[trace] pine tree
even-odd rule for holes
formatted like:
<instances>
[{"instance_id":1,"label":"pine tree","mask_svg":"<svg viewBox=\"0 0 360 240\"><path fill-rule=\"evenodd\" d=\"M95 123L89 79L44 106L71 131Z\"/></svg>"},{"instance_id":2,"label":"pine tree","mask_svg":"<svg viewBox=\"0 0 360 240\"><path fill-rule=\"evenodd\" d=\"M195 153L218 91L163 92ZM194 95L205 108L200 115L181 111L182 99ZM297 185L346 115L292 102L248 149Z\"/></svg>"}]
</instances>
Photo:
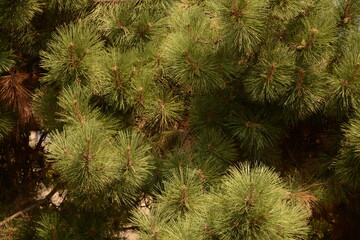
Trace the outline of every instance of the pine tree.
<instances>
[{"instance_id":1,"label":"pine tree","mask_svg":"<svg viewBox=\"0 0 360 240\"><path fill-rule=\"evenodd\" d=\"M360 187L359 134L360 122L360 1L354 0L84 0L0 0L0 217L0 239L123 239L122 235L132 230L142 239L165 240L307 239L359 239L360 208L358 200ZM42 185L50 191L46 197L38 197ZM58 202L51 198L56 195L62 196Z\"/></svg>"}]
</instances>

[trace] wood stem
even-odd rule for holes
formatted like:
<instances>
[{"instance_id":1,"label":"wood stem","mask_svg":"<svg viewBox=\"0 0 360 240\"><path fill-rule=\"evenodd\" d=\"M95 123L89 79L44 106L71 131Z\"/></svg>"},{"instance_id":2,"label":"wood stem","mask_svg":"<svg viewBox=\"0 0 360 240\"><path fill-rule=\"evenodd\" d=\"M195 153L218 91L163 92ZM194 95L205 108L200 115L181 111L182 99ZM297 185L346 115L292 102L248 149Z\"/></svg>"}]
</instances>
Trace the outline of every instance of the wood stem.
<instances>
[{"instance_id":1,"label":"wood stem","mask_svg":"<svg viewBox=\"0 0 360 240\"><path fill-rule=\"evenodd\" d=\"M74 108L75 106L75 111L77 115L77 117L81 124L83 124L85 119L84 118L81 114L80 108L79 107L78 102L77 100L73 100Z\"/></svg>"},{"instance_id":2,"label":"wood stem","mask_svg":"<svg viewBox=\"0 0 360 240\"><path fill-rule=\"evenodd\" d=\"M346 1L344 10L344 14L343 23L346 24L350 22L351 20L351 5L350 1Z\"/></svg>"},{"instance_id":3,"label":"wood stem","mask_svg":"<svg viewBox=\"0 0 360 240\"><path fill-rule=\"evenodd\" d=\"M182 191L181 204L181 205L185 205L186 201L187 203L188 198L187 191L187 187L186 185L182 185L181 187Z\"/></svg>"},{"instance_id":4,"label":"wood stem","mask_svg":"<svg viewBox=\"0 0 360 240\"><path fill-rule=\"evenodd\" d=\"M272 81L274 73L275 73L276 69L276 67L277 63L273 62L270 67L269 71L265 80L265 83L268 83Z\"/></svg>"},{"instance_id":5,"label":"wood stem","mask_svg":"<svg viewBox=\"0 0 360 240\"><path fill-rule=\"evenodd\" d=\"M299 73L298 79L297 81L297 85L295 89L295 90L299 90L302 89L303 85L303 81L306 71L307 70L301 69Z\"/></svg>"},{"instance_id":6,"label":"wood stem","mask_svg":"<svg viewBox=\"0 0 360 240\"><path fill-rule=\"evenodd\" d=\"M71 67L75 67L76 63L75 65L75 53L74 48L75 44L72 42L70 42L69 45L69 55L70 65Z\"/></svg>"},{"instance_id":7,"label":"wood stem","mask_svg":"<svg viewBox=\"0 0 360 240\"><path fill-rule=\"evenodd\" d=\"M131 146L127 146L127 154L126 152L127 166L130 167L131 167L132 163L131 158Z\"/></svg>"},{"instance_id":8,"label":"wood stem","mask_svg":"<svg viewBox=\"0 0 360 240\"><path fill-rule=\"evenodd\" d=\"M14 219L20 216L22 216L27 212L33 209L46 203L51 200L51 198L58 190L58 186L57 184L45 198L40 200L32 205L14 214L0 222L0 227L5 225Z\"/></svg>"}]
</instances>

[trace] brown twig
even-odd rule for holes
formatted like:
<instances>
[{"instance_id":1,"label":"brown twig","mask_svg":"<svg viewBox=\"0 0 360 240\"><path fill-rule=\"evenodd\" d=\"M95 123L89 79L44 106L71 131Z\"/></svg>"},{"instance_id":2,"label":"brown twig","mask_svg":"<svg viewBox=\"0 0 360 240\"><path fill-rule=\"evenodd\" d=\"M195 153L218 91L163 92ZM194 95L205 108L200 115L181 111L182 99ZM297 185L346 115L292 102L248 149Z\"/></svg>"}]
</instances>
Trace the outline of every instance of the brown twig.
<instances>
[{"instance_id":1,"label":"brown twig","mask_svg":"<svg viewBox=\"0 0 360 240\"><path fill-rule=\"evenodd\" d=\"M44 132L41 136L35 148L35 150L39 150L48 133L46 132Z\"/></svg>"},{"instance_id":2,"label":"brown twig","mask_svg":"<svg viewBox=\"0 0 360 240\"><path fill-rule=\"evenodd\" d=\"M245 125L247 127L254 128L258 127L259 124L258 123L254 123L249 121L250 122L246 122Z\"/></svg>"},{"instance_id":3,"label":"brown twig","mask_svg":"<svg viewBox=\"0 0 360 240\"><path fill-rule=\"evenodd\" d=\"M58 190L58 186L57 184L45 198L40 200L32 205L14 214L0 222L0 227L5 225L14 219L20 216L22 216L27 212L33 209L46 203L51 200L51 198Z\"/></svg>"},{"instance_id":4,"label":"brown twig","mask_svg":"<svg viewBox=\"0 0 360 240\"><path fill-rule=\"evenodd\" d=\"M299 90L302 89L303 85L303 81L306 71L307 70L301 69L299 73L299 74L297 82L297 88L296 86L295 90Z\"/></svg>"},{"instance_id":5,"label":"brown twig","mask_svg":"<svg viewBox=\"0 0 360 240\"><path fill-rule=\"evenodd\" d=\"M75 109L78 119L79 120L81 124L83 124L85 119L84 118L81 114L80 108L79 107L78 102L79 101L75 100L73 102Z\"/></svg>"},{"instance_id":6,"label":"brown twig","mask_svg":"<svg viewBox=\"0 0 360 240\"><path fill-rule=\"evenodd\" d=\"M181 205L185 205L187 203L188 199L187 191L187 187L186 185L182 185L181 187L182 191L181 204Z\"/></svg>"},{"instance_id":7,"label":"brown twig","mask_svg":"<svg viewBox=\"0 0 360 240\"><path fill-rule=\"evenodd\" d=\"M87 143L87 147L86 154L85 154L82 152L81 151L80 155L85 161L85 168L87 172L90 172L90 160L94 158L98 153L98 151L93 153L92 155L91 152L91 148L92 138L88 138L86 139Z\"/></svg>"},{"instance_id":8,"label":"brown twig","mask_svg":"<svg viewBox=\"0 0 360 240\"><path fill-rule=\"evenodd\" d=\"M185 52L186 56L185 54L185 59L187 63L193 70L198 68L199 66L199 64L198 63L194 63L194 62L190 57L187 52L186 54Z\"/></svg>"},{"instance_id":9,"label":"brown twig","mask_svg":"<svg viewBox=\"0 0 360 240\"><path fill-rule=\"evenodd\" d=\"M127 148L126 158L127 160L127 166L130 167L131 167L132 163L131 158L131 146L128 145Z\"/></svg>"},{"instance_id":10,"label":"brown twig","mask_svg":"<svg viewBox=\"0 0 360 240\"><path fill-rule=\"evenodd\" d=\"M137 99L137 103L142 106L143 106L143 101L144 89L145 88L141 87L139 89L139 95Z\"/></svg>"},{"instance_id":11,"label":"brown twig","mask_svg":"<svg viewBox=\"0 0 360 240\"><path fill-rule=\"evenodd\" d=\"M206 183L208 180L204 175L201 169L197 169L196 172L196 173L200 178L203 183Z\"/></svg>"},{"instance_id":12,"label":"brown twig","mask_svg":"<svg viewBox=\"0 0 360 240\"><path fill-rule=\"evenodd\" d=\"M247 14L247 13L243 11L246 8L250 1L248 0L247 0L244 2L242 7L239 7L239 5L238 0L233 0L232 5L233 5L232 8L231 14L237 17L243 16Z\"/></svg>"},{"instance_id":13,"label":"brown twig","mask_svg":"<svg viewBox=\"0 0 360 240\"><path fill-rule=\"evenodd\" d=\"M118 89L122 87L121 86L118 73L118 67L116 66L115 65L112 69L113 71L115 83L115 87Z\"/></svg>"},{"instance_id":14,"label":"brown twig","mask_svg":"<svg viewBox=\"0 0 360 240\"><path fill-rule=\"evenodd\" d=\"M75 44L72 42L70 42L69 45L69 55L70 65L71 67L75 67L75 55L74 48Z\"/></svg>"},{"instance_id":15,"label":"brown twig","mask_svg":"<svg viewBox=\"0 0 360 240\"><path fill-rule=\"evenodd\" d=\"M351 20L351 3L348 1L346 1L346 5L344 9L344 14L343 23L346 24L350 22Z\"/></svg>"},{"instance_id":16,"label":"brown twig","mask_svg":"<svg viewBox=\"0 0 360 240\"><path fill-rule=\"evenodd\" d=\"M269 71L265 80L265 83L268 83L272 81L273 77L274 73L275 75L276 67L277 63L273 62L270 67Z\"/></svg>"}]
</instances>

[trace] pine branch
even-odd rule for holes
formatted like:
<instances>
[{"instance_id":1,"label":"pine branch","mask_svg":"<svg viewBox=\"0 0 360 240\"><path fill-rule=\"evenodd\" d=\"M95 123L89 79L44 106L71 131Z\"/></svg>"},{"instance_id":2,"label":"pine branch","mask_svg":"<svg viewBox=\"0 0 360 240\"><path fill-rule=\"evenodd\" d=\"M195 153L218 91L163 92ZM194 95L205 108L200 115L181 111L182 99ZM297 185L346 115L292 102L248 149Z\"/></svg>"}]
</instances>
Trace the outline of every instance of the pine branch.
<instances>
[{"instance_id":1,"label":"pine branch","mask_svg":"<svg viewBox=\"0 0 360 240\"><path fill-rule=\"evenodd\" d=\"M344 9L344 13L343 22L345 24L349 23L351 20L351 5L350 1L346 1L346 5Z\"/></svg>"},{"instance_id":2,"label":"pine branch","mask_svg":"<svg viewBox=\"0 0 360 240\"><path fill-rule=\"evenodd\" d=\"M139 230L139 227L138 226L134 226L130 225L128 226L123 226L119 229L122 231L137 230Z\"/></svg>"},{"instance_id":3,"label":"pine branch","mask_svg":"<svg viewBox=\"0 0 360 240\"><path fill-rule=\"evenodd\" d=\"M79 108L78 102L79 101L75 100L73 102L76 114L77 114L77 117L81 124L83 124L85 119L84 118L81 114L81 112Z\"/></svg>"},{"instance_id":4,"label":"pine branch","mask_svg":"<svg viewBox=\"0 0 360 240\"><path fill-rule=\"evenodd\" d=\"M75 55L74 48L75 44L72 42L70 42L69 45L69 57L70 65L73 69L75 66Z\"/></svg>"},{"instance_id":5,"label":"pine branch","mask_svg":"<svg viewBox=\"0 0 360 240\"><path fill-rule=\"evenodd\" d=\"M44 132L41 136L35 148L35 150L40 150L40 148L43 142L47 136L48 133L46 132Z\"/></svg>"},{"instance_id":6,"label":"pine branch","mask_svg":"<svg viewBox=\"0 0 360 240\"><path fill-rule=\"evenodd\" d=\"M304 76L306 72L306 71L307 70L301 69L299 73L299 76L297 82L297 86L295 90L299 90L303 88L303 82Z\"/></svg>"},{"instance_id":7,"label":"pine branch","mask_svg":"<svg viewBox=\"0 0 360 240\"><path fill-rule=\"evenodd\" d=\"M181 187L182 191L181 204L181 205L185 205L187 202L188 197L187 192L187 187L186 185L182 185Z\"/></svg>"},{"instance_id":8,"label":"pine branch","mask_svg":"<svg viewBox=\"0 0 360 240\"><path fill-rule=\"evenodd\" d=\"M139 89L139 94L137 100L137 104L141 105L142 107L143 105L143 101L144 89L145 88L141 87Z\"/></svg>"},{"instance_id":9,"label":"pine branch","mask_svg":"<svg viewBox=\"0 0 360 240\"><path fill-rule=\"evenodd\" d=\"M58 190L59 189L59 185L56 185L46 197L33 204L26 208L14 214L0 222L0 227L7 224L8 223L16 218L20 216L22 216L27 212L50 201L52 197Z\"/></svg>"},{"instance_id":10,"label":"pine branch","mask_svg":"<svg viewBox=\"0 0 360 240\"><path fill-rule=\"evenodd\" d=\"M114 74L115 86L118 90L119 89L121 94L125 93L124 92L122 85L119 78L118 67L116 66L115 65L112 69Z\"/></svg>"},{"instance_id":11,"label":"pine branch","mask_svg":"<svg viewBox=\"0 0 360 240\"><path fill-rule=\"evenodd\" d=\"M127 166L130 167L132 166L131 155L131 147L129 144L127 147L126 160L127 158Z\"/></svg>"},{"instance_id":12,"label":"pine branch","mask_svg":"<svg viewBox=\"0 0 360 240\"><path fill-rule=\"evenodd\" d=\"M242 7L239 7L239 5L238 0L233 0L232 3L233 3L232 10L230 13L235 16L238 17L246 15L247 13L243 11L247 6L250 1L248 0L247 0L244 2Z\"/></svg>"},{"instance_id":13,"label":"pine branch","mask_svg":"<svg viewBox=\"0 0 360 240\"><path fill-rule=\"evenodd\" d=\"M266 83L272 82L271 81L273 78L273 76L276 70L276 67L277 63L275 62L273 62L270 67L270 69L265 80Z\"/></svg>"}]
</instances>

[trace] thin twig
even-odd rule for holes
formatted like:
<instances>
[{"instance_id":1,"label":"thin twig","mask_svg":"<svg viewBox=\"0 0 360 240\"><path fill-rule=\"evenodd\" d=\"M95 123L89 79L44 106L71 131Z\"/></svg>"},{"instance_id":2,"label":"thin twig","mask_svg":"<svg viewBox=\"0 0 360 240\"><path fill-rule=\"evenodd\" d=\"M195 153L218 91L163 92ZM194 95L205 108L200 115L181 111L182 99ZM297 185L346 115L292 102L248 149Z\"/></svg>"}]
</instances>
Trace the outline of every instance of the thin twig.
<instances>
[{"instance_id":1,"label":"thin twig","mask_svg":"<svg viewBox=\"0 0 360 240\"><path fill-rule=\"evenodd\" d=\"M48 133L46 132L44 132L41 136L35 148L35 150L40 150L40 148Z\"/></svg>"},{"instance_id":2,"label":"thin twig","mask_svg":"<svg viewBox=\"0 0 360 240\"><path fill-rule=\"evenodd\" d=\"M0 227L7 224L7 223L20 216L21 216L25 215L23 214L37 207L42 205L43 204L48 202L51 198L57 191L58 190L58 186L57 184L45 198L40 200L32 205L14 214L0 222Z\"/></svg>"}]
</instances>

